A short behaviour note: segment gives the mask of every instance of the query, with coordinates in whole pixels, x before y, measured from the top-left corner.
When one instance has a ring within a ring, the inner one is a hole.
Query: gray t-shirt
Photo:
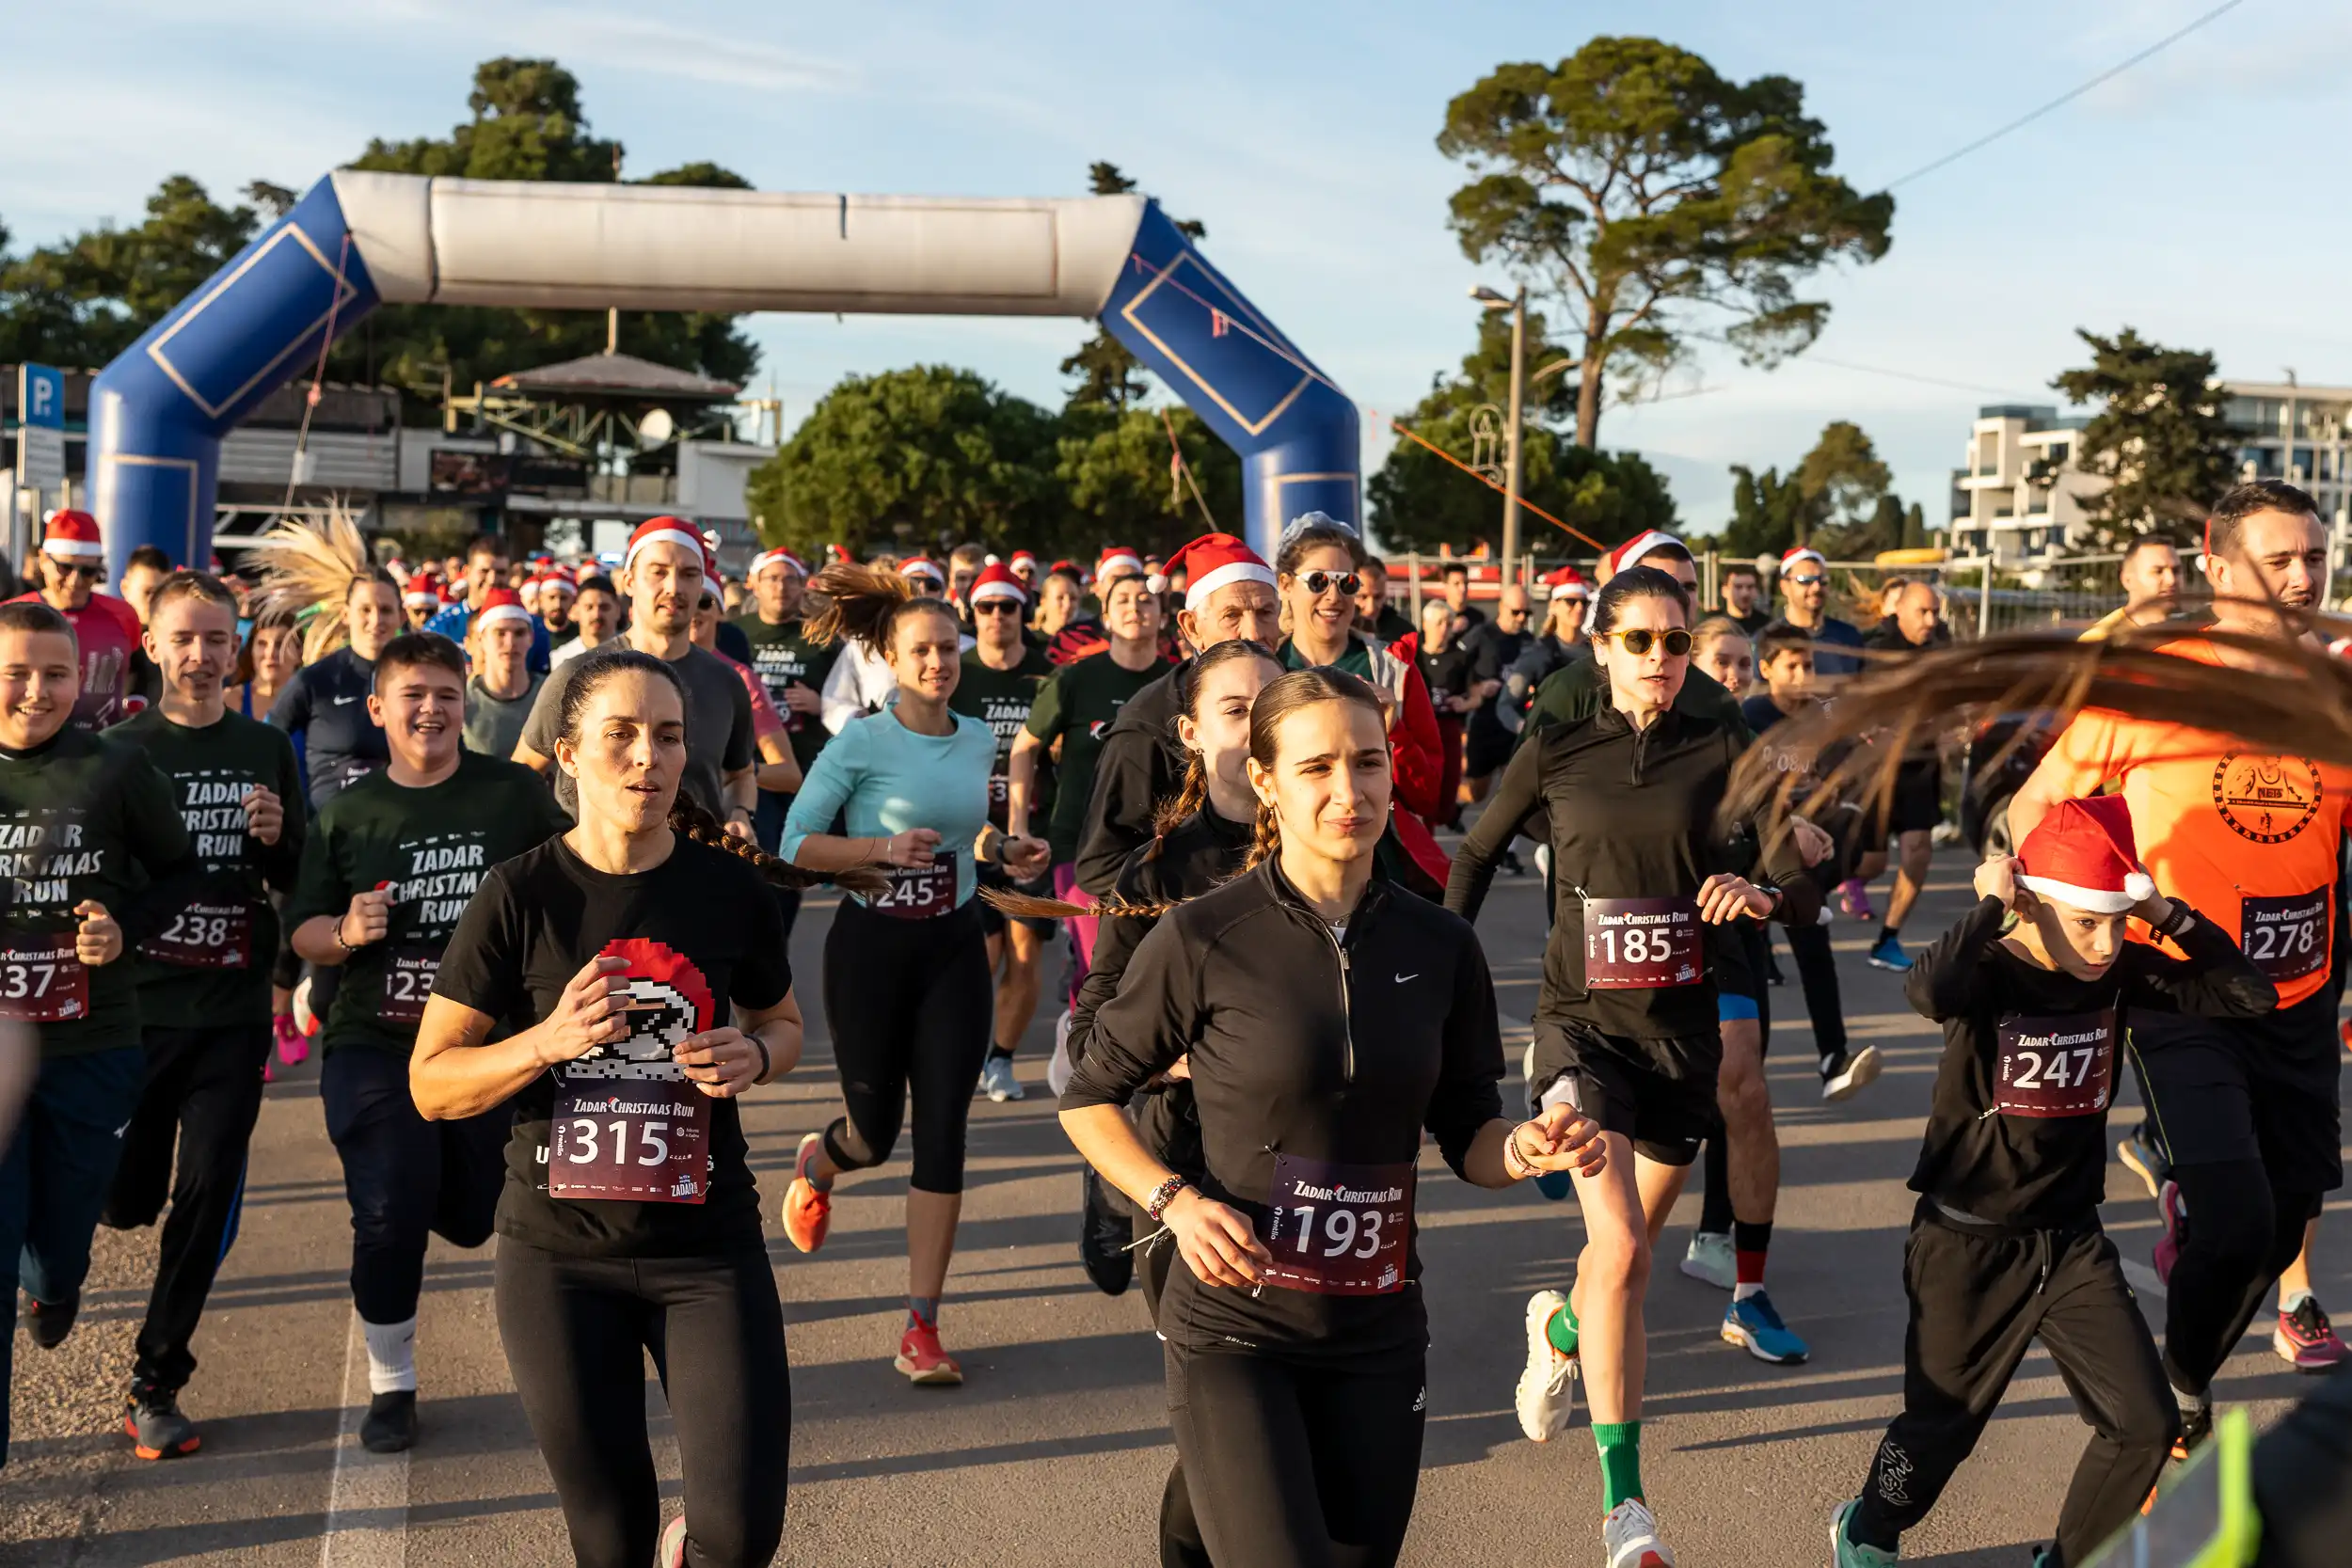
[[[499,698],[483,686],[479,675],[469,680],[466,691],[466,713],[462,734],[466,750],[509,761],[547,676],[534,674],[519,696],[510,699]]]
[[[733,664],[701,648],[690,646],[683,657],[671,662],[686,688],[686,740],[688,758],[681,786],[689,797],[723,821],[727,814],[723,784],[724,774],[751,768],[755,760],[753,713],[748,690]],[[580,663],[574,660],[557,666],[544,681],[519,738],[540,755],[553,757],[564,694]],[[576,816],[576,792],[569,777],[557,768],[553,775],[556,798],[564,810]],[[625,641],[615,640],[614,650],[627,647]]]

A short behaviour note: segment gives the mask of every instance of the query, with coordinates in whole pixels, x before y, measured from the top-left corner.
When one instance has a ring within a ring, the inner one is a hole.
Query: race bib
[[[37,1022],[64,1022],[85,1018],[88,1015],[87,969],[77,958],[74,933],[10,935],[0,947],[0,1019]]]
[[[442,949],[437,945],[408,944],[389,949],[384,969],[381,1017],[384,1022],[398,1023],[419,1023],[437,975]]]
[[[2043,1118],[2098,1114],[2107,1110],[2112,1091],[2116,1012],[2110,1008],[2098,1012],[2053,1017],[2013,1016],[2000,1022],[1993,1108],[2008,1115]]]
[[[1696,984],[1704,970],[1701,929],[1695,899],[1688,897],[1583,900],[1586,990],[1655,989]]]
[[[2240,946],[2249,960],[2274,983],[2299,979],[2324,968],[2328,958],[2328,894],[2325,889],[2296,895],[2244,896],[2242,902]]]
[[[1270,1202],[1259,1223],[1259,1235],[1273,1259],[1263,1274],[1267,1283],[1313,1293],[1356,1295],[1389,1293],[1403,1289],[1416,1176],[1413,1164],[1360,1164],[1321,1162],[1278,1153]]]
[[[929,867],[890,867],[885,870],[888,886],[870,900],[868,908],[898,919],[921,920],[946,914],[956,907],[957,871],[955,857],[951,854],[940,854]]]
[[[141,942],[140,954],[155,961],[181,967],[241,969],[249,965],[251,942],[251,908],[242,900],[210,900],[199,898],[188,903],[161,928]]]
[[[548,1160],[549,1195],[564,1198],[702,1204],[708,1191],[710,1100],[691,1085],[674,1063],[639,1064],[623,1059],[572,1063],[558,1072]]]

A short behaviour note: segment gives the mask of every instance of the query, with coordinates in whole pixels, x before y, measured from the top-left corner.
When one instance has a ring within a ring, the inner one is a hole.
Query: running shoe
[[[1722,1340],[1744,1348],[1755,1358],[1773,1365],[1794,1365],[1805,1362],[1809,1352],[1804,1340],[1788,1328],[1765,1292],[1760,1291],[1731,1302],[1719,1330]]]
[[[2159,1185],[2158,1201],[2165,1233],[2153,1248],[2152,1262],[2160,1282],[2168,1285],[2185,1239],[2186,1210],[2177,1183],[2167,1179]]]
[[[1890,935],[1883,937],[1870,948],[1866,956],[1867,960],[1871,966],[1897,973],[1908,973],[1914,966],[1914,961],[1904,951],[1898,937]]]
[[[403,1452],[413,1446],[417,1433],[416,1394],[414,1390],[397,1390],[374,1394],[358,1431],[362,1446],[370,1452],[381,1454]]]
[[[63,1342],[73,1327],[80,1304],[79,1291],[56,1303],[41,1303],[27,1294],[24,1296],[21,1316],[32,1339],[41,1349],[54,1350]]]
[[[1733,1290],[1737,1282],[1735,1251],[1730,1234],[1696,1230],[1692,1234],[1680,1267],[1682,1274],[1722,1290]]]
[[[1514,878],[1526,875],[1526,866],[1519,859],[1515,850],[1506,849],[1502,860],[1502,868]]]
[[[658,1543],[656,1558],[656,1568],[685,1568],[685,1550],[687,1543],[687,1522],[682,1514],[666,1525]]]
[[[1850,1053],[1843,1048],[1822,1054],[1820,1060],[1820,1072],[1822,1082],[1822,1100],[1832,1103],[1842,1102],[1875,1082],[1883,1068],[1883,1058],[1876,1045],[1866,1045],[1858,1052]]]
[[[829,1229],[831,1193],[817,1189],[805,1174],[809,1162],[822,1147],[822,1133],[811,1132],[801,1140],[794,1165],[795,1176],[787,1192],[781,1220],[788,1239],[802,1253],[814,1253],[822,1245]]]
[[[936,1324],[918,1321],[904,1331],[894,1367],[914,1384],[919,1386],[960,1386],[963,1380],[960,1364],[942,1348]]]
[[[1897,1552],[1851,1541],[1846,1528],[1849,1517],[1859,1505],[1859,1497],[1836,1505],[1832,1513],[1832,1568],[1893,1568],[1899,1560]]]
[[[2329,1371],[2352,1356],[2314,1296],[2306,1293],[2292,1312],[2280,1312],[2272,1341],[2276,1354],[2301,1372]]]
[[[1837,891],[1838,902],[1843,913],[1849,918],[1867,922],[1875,917],[1867,884],[1859,878],[1848,879],[1840,884]]]
[[[1089,1280],[1104,1294],[1115,1297],[1122,1294],[1132,1281],[1134,1254],[1129,1245],[1134,1239],[1132,1222],[1119,1212],[1099,1174],[1089,1166],[1082,1171],[1082,1217],[1079,1242],[1082,1265]]]
[[[1011,1059],[992,1053],[984,1065],[976,1091],[984,1093],[991,1101],[1000,1103],[1025,1100],[1025,1091],[1014,1075]]]
[[[1607,1568],[1675,1568],[1676,1560],[1670,1548],[1660,1539],[1654,1516],[1641,1498],[1628,1498],[1610,1511],[1603,1520],[1603,1541]]]
[[[1531,1295],[1524,1313],[1528,1358],[1515,1390],[1515,1403],[1521,1430],[1532,1442],[1544,1443],[1565,1429],[1573,1416],[1580,1359],[1561,1354],[1550,1342],[1547,1328],[1553,1315],[1566,1307],[1566,1297],[1558,1290],[1546,1290]]]
[[[2191,1409],[2182,1411],[2182,1432],[2173,1441],[2170,1456],[2174,1462],[2184,1462],[2211,1437],[2213,1425],[2213,1412],[2209,1397]]]
[[[125,1401],[124,1431],[132,1438],[137,1458],[150,1461],[181,1456],[196,1451],[202,1442],[195,1425],[178,1409],[175,1391],[135,1382]]]
[[[2152,1200],[2160,1200],[2162,1188],[2169,1177],[2169,1162],[2149,1137],[2149,1126],[2144,1120],[2118,1144],[2118,1152],[2122,1164],[2143,1181]]]

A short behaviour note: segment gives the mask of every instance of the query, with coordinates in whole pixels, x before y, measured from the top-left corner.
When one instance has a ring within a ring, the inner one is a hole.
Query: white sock
[[[380,1324],[361,1321],[369,1359],[370,1388],[372,1395],[396,1391],[416,1391],[417,1380],[414,1354],[417,1320],[414,1316],[399,1323]]]
[[[2307,1289],[2291,1292],[2282,1290],[2280,1294],[2279,1309],[2281,1315],[2291,1315],[2305,1301],[2311,1299],[2312,1292]]]
[[[1764,1293],[1765,1287],[1759,1282],[1745,1282],[1736,1284],[1734,1290],[1734,1301],[1744,1300],[1751,1296]]]

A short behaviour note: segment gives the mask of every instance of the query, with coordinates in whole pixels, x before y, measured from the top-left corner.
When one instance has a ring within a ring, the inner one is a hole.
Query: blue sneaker
[[[1898,973],[1906,973],[1914,967],[1914,961],[1903,950],[1898,938],[1890,935],[1883,938],[1867,951],[1867,960],[1871,966]]]
[[[1849,1539],[1846,1528],[1848,1517],[1858,1505],[1859,1499],[1850,1499],[1834,1509],[1832,1518],[1833,1568],[1894,1568],[1899,1560],[1897,1553],[1855,1543]]]
[[[1764,1292],[1760,1291],[1732,1301],[1721,1324],[1720,1337],[1726,1342],[1741,1346],[1758,1360],[1780,1366],[1804,1363],[1809,1354],[1804,1341],[1788,1330]]]

